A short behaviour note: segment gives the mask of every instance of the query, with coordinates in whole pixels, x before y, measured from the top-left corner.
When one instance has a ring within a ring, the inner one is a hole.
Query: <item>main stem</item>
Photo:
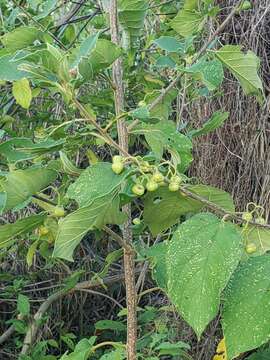
[[[135,253],[132,247],[131,211],[132,210],[129,204],[123,207],[123,211],[128,215],[128,220],[123,226],[122,235],[124,240],[129,246],[124,248],[124,267],[126,291],[127,313],[127,360],[136,360],[137,323],[137,299],[135,277]],[[120,115],[124,110],[124,95],[122,59],[118,58],[113,65],[113,80],[115,88],[115,108],[116,116]],[[117,0],[111,0],[110,15],[110,19],[111,39],[116,45],[120,45],[120,41],[118,23]],[[120,147],[126,152],[128,152],[128,133],[125,120],[121,118],[117,122],[118,138]]]

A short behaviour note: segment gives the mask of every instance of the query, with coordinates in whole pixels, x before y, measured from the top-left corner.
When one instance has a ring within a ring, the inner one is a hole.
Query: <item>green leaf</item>
[[[169,68],[174,68],[176,67],[176,63],[171,57],[167,56],[161,56],[157,58],[155,65],[156,67]]]
[[[34,41],[40,39],[42,34],[42,32],[36,28],[34,27],[25,26],[21,26],[19,27],[18,27],[12,31],[7,33],[1,37],[1,41],[6,48],[11,51],[14,51],[26,48],[27,46],[32,45]]]
[[[191,199],[184,196],[179,192],[173,192],[169,191],[167,187],[160,187],[157,191],[153,192],[148,192],[144,200],[144,213],[143,215],[145,224],[149,226],[151,233],[155,236],[178,222],[179,222],[181,215],[198,211],[202,208],[202,204],[196,201]]]
[[[224,75],[222,63],[218,60],[217,59],[213,60],[208,60],[204,59],[186,69],[183,70],[184,72],[193,74],[196,80],[200,80],[208,89],[210,91],[212,91],[219,87],[223,81]]]
[[[156,244],[147,249],[142,254],[150,258],[151,265],[152,271],[152,277],[157,283],[159,287],[166,290],[167,288],[168,277],[167,274],[167,265],[166,261],[167,257],[168,245],[166,242],[161,242],[163,243]]]
[[[23,108],[28,109],[30,106],[32,99],[32,92],[30,87],[29,80],[25,78],[18,80],[13,83],[12,90],[13,95],[15,98],[17,103],[23,107]]]
[[[35,21],[36,20],[40,20],[43,19],[49,15],[56,6],[57,4],[57,0],[46,0],[48,1],[43,1],[40,3],[41,7],[41,9],[39,6],[39,11],[38,15],[34,16]]]
[[[65,139],[61,139],[56,141],[49,139],[45,141],[38,143],[34,143],[28,138],[14,138],[6,141],[0,144],[0,154],[6,157],[9,163],[15,163],[20,161],[29,160],[46,153],[49,153],[55,151],[60,150],[64,143],[65,143]]]
[[[150,114],[150,113],[147,106],[141,106],[129,112],[129,115],[133,117],[134,119],[138,119],[144,122],[149,122]]]
[[[106,353],[100,357],[100,360],[122,360],[126,359],[126,357],[124,349],[118,349],[111,352],[107,353]]]
[[[179,226],[168,245],[167,265],[168,275],[168,294],[174,304],[185,320],[192,326],[198,337],[200,337],[206,326],[217,314],[219,309],[221,292],[225,287],[237,266],[241,256],[241,237],[235,226],[232,224],[221,221],[214,215],[209,213],[202,213],[194,216]]]
[[[270,337],[269,329],[270,319],[270,303],[269,299],[270,279],[270,255],[266,254],[259,257],[255,257],[251,258],[246,262],[236,271],[229,284],[225,294],[225,298],[224,307],[222,313],[222,325],[226,341],[226,345],[229,359],[235,358],[239,354],[256,348],[269,341]]]
[[[19,65],[21,65],[23,61],[13,61],[13,55],[7,55],[0,57],[0,80],[11,81],[18,80],[29,76],[29,75],[26,71],[22,71],[18,69]]]
[[[163,50],[165,50],[168,52],[178,52],[182,53],[184,50],[184,44],[176,39],[176,38],[168,36],[163,36],[159,38],[155,40],[154,39],[154,44],[155,44],[160,48]]]
[[[61,360],[87,360],[89,357],[89,355],[94,344],[96,340],[96,337],[94,336],[89,339],[82,339],[76,346],[73,352],[69,354],[70,355],[65,354],[59,359]]]
[[[24,203],[28,198],[44,189],[52,182],[56,179],[57,175],[55,171],[44,168],[32,168],[24,170],[18,170],[12,171],[5,175],[0,178],[0,191],[2,187],[2,193],[6,194],[6,201],[4,209],[6,211],[12,209],[18,205]]]
[[[210,119],[205,122],[201,128],[194,130],[189,131],[188,135],[191,137],[196,137],[207,134],[222,126],[229,116],[229,113],[227,112],[215,112],[211,117]]]
[[[100,162],[96,164],[91,166],[84,170],[78,179],[68,188],[67,195],[70,198],[76,200],[80,207],[86,206],[87,205],[97,198],[102,197],[111,193],[118,188],[128,175],[130,173],[127,171],[123,171],[120,175],[116,175],[111,168],[111,163]]]
[[[168,120],[171,110],[171,106],[172,102],[177,96],[177,89],[173,89],[167,93],[166,94],[158,104],[152,109],[151,108],[150,115],[153,119],[154,118],[161,120]],[[155,90],[152,92],[147,94],[144,99],[145,103],[149,105],[153,102],[161,95],[161,91],[159,90]]]
[[[132,46],[139,36],[143,27],[146,14],[148,6],[148,2],[145,0],[118,0],[118,8],[119,20],[123,28],[126,32],[129,40],[129,44]]]
[[[12,223],[0,226],[0,249],[2,249],[8,247],[14,243],[14,238],[17,236],[30,232],[34,229],[41,225],[44,221],[46,217],[46,215],[42,214],[38,215],[35,215],[23,218],[24,219],[19,220],[14,223]]]
[[[174,151],[179,155],[180,159],[180,163],[179,170],[183,172],[185,171],[192,160],[192,156],[191,152],[192,148],[192,144],[189,138],[182,134],[177,131],[175,125],[172,121],[166,121],[155,124],[147,124],[139,125],[136,129],[132,130],[132,133],[137,134],[143,134],[147,142],[157,157],[157,158],[161,159],[165,150]]]
[[[228,193],[220,189],[211,186],[200,184],[198,185],[189,185],[188,184],[187,189],[194,193],[211,202],[217,205],[222,208],[227,212],[235,212],[235,208],[234,203],[232,196]]]
[[[84,58],[88,57],[89,55],[93,50],[94,49],[99,36],[99,31],[98,33],[91,35],[84,40],[79,47],[78,47],[73,51],[71,64],[70,67],[73,68],[78,66]]]
[[[119,321],[109,320],[100,320],[95,323],[95,328],[98,330],[105,330],[122,331],[126,331],[126,325]]]
[[[99,72],[104,69],[108,68],[121,54],[122,50],[109,40],[103,39],[99,39],[96,43],[94,48],[90,54],[86,59],[82,60],[79,66],[79,71],[82,76],[85,80],[90,80]]]
[[[28,297],[22,294],[19,294],[17,304],[17,310],[21,315],[25,316],[29,314],[30,312],[30,305]]]
[[[186,7],[186,8],[183,9],[179,11],[175,18],[172,20],[170,24],[173,29],[179,34],[185,38],[198,33],[202,29],[206,19],[205,18],[202,14],[192,9]]]
[[[255,95],[261,103],[263,96],[263,87],[262,82],[257,72],[259,68],[260,64],[259,58],[251,51],[247,51],[246,53],[242,52],[240,46],[232,45],[226,45],[219,50],[215,52],[216,57],[225,65],[239,81],[246,95]]]
[[[72,256],[75,248],[80,242],[85,234],[91,230],[96,229],[100,229],[107,224],[122,224],[126,218],[125,214],[119,211],[119,201],[118,190],[113,193],[110,193],[102,197],[95,198],[88,206],[84,206],[67,216],[60,222],[54,248],[53,256],[65,259],[73,262],[73,258]]]

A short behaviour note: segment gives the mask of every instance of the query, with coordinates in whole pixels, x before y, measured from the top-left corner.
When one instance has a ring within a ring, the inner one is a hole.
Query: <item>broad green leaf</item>
[[[79,71],[82,76],[85,80],[89,80],[93,78],[97,73],[104,69],[108,68],[121,54],[121,49],[114,44],[110,41],[105,39],[99,39],[96,43],[94,48],[90,54],[87,58],[82,60],[79,65]]]
[[[155,236],[178,222],[179,222],[181,215],[198,211],[202,208],[202,204],[196,201],[191,199],[184,196],[179,192],[170,192],[167,187],[161,187],[156,191],[147,193],[144,202],[144,213],[143,215],[145,224],[149,226],[151,233]]]
[[[22,294],[19,294],[17,304],[17,310],[20,314],[25,316],[29,314],[30,312],[30,305],[28,297]]]
[[[82,339],[76,346],[73,352],[69,354],[65,354],[59,359],[62,360],[86,360],[88,359],[92,348],[96,340],[96,337],[94,336],[89,339]]]
[[[0,185],[2,192],[6,194],[6,201],[4,209],[6,211],[12,209],[18,205],[23,203],[33,195],[39,192],[47,187],[51,183],[56,179],[57,175],[55,171],[44,168],[32,168],[24,170],[18,170],[12,171],[8,173],[0,178]]]
[[[187,189],[196,194],[222,208],[228,212],[235,212],[235,208],[234,203],[232,196],[228,193],[220,189],[211,186],[200,184],[198,185],[189,185],[188,184]]]
[[[7,55],[0,57],[0,80],[12,81],[21,79],[29,76],[29,74],[25,71],[19,70],[18,68],[22,63],[22,61],[13,61],[13,55]]]
[[[176,67],[176,63],[171,57],[167,56],[161,56],[157,58],[155,65],[156,67],[169,68],[174,68]]]
[[[79,244],[85,234],[91,230],[96,229],[100,229],[107,224],[122,224],[126,218],[125,214],[119,211],[119,201],[118,190],[114,193],[110,193],[102,197],[98,197],[86,206],[80,208],[66,217],[60,222],[54,248],[53,256],[65,259],[70,261],[74,261],[72,256],[75,248]]]
[[[192,137],[196,137],[207,134],[222,126],[224,122],[228,119],[229,113],[227,112],[215,112],[211,117],[210,119],[205,122],[201,128],[189,131],[188,135]]]
[[[27,217],[24,218],[15,222],[15,223],[3,225],[0,226],[0,249],[2,249],[8,247],[13,244],[15,240],[14,238],[23,234],[30,232],[34,229],[41,225],[44,221],[46,217],[46,215],[42,214],[38,215],[34,215]]]
[[[61,139],[56,141],[49,139],[45,141],[42,141],[38,143],[34,143],[28,138],[14,138],[3,142],[0,146],[0,152],[1,156],[5,156],[7,158],[8,162],[12,163],[32,159],[43,154],[48,153],[55,151],[60,150],[64,143],[65,143],[65,139]]]
[[[91,52],[94,49],[99,36],[99,31],[98,33],[91,35],[84,40],[80,45],[80,46],[76,48],[73,52],[72,57],[72,61],[70,67],[72,68],[77,67],[84,58],[88,57]]]
[[[158,286],[166,290],[167,288],[168,277],[167,274],[167,265],[166,261],[167,257],[168,245],[166,242],[162,242],[154,245],[149,248],[143,252],[143,256],[144,255],[150,258],[151,265],[152,271],[152,278],[157,282]]]
[[[119,321],[109,320],[100,320],[95,323],[95,328],[98,330],[105,330],[122,331],[126,331],[126,325]]]
[[[41,35],[42,35],[41,31],[34,27],[25,26],[21,26],[19,27],[18,27],[12,31],[7,33],[1,37],[1,41],[6,48],[10,51],[14,51],[26,48],[27,46],[32,45],[34,41],[40,39]]]
[[[193,74],[193,76],[196,80],[200,80],[208,89],[210,91],[212,91],[219,87],[223,81],[224,75],[222,63],[218,60],[217,59],[213,60],[206,60],[204,59],[184,70],[183,71],[187,73]]]
[[[85,206],[92,202],[96,199],[107,195],[111,193],[120,186],[127,176],[129,174],[128,171],[123,171],[120,175],[116,175],[111,168],[111,163],[100,162],[87,168],[73,184],[68,188],[67,195],[70,198],[76,200],[80,207]]]
[[[270,255],[266,254],[261,256],[251,258],[239,267],[232,278],[225,293],[224,307],[222,311],[222,325],[229,359],[233,359],[239,354],[259,347],[270,340],[269,326],[270,322],[270,296],[269,292],[270,286]]]
[[[157,191],[147,194],[144,201],[144,221],[149,227],[154,236],[169,228],[173,225],[179,222],[181,216],[186,214],[200,211],[205,206],[201,202],[194,200],[179,192],[170,192],[167,187],[160,187]],[[188,190],[217,205],[229,212],[234,212],[235,209],[232,197],[227,192],[207,185],[186,185]]]
[[[27,109],[29,108],[32,100],[32,93],[31,88],[29,82],[29,80],[25,78],[18,80],[13,83],[12,90],[13,95],[16,100],[16,102],[24,108]]]
[[[171,22],[170,24],[173,29],[179,34],[184,37],[188,37],[194,34],[196,34],[202,29],[206,19],[205,18],[202,14],[194,10],[191,10],[187,8],[185,10],[185,8],[181,10],[180,10],[176,16]]]
[[[151,108],[150,115],[153,119],[154,118],[161,120],[168,120],[171,110],[171,106],[172,102],[177,96],[177,91],[176,89],[172,89],[172,90],[168,92],[158,104],[152,109]],[[145,97],[144,101],[145,101],[147,105],[149,105],[153,102],[160,96],[161,92],[160,90],[156,90],[147,94]]]
[[[179,155],[180,159],[180,171],[185,171],[192,160],[192,153],[191,155],[192,144],[189,138],[182,134],[177,132],[175,124],[171,121],[164,121],[156,124],[147,124],[139,125],[136,129],[132,130],[132,133],[137,134],[143,134],[147,142],[157,157],[161,159],[165,150],[169,150],[175,151]]]
[[[183,349],[190,350],[190,346],[188,344],[181,341],[173,343],[167,342],[163,342],[156,347],[155,346],[155,351],[159,350],[158,351],[160,356],[165,355],[178,356],[183,354]]]
[[[258,75],[258,71],[260,64],[259,58],[251,51],[243,52],[240,46],[232,45],[226,45],[219,50],[215,52],[216,57],[227,67],[238,80],[243,88],[244,92],[248,95],[255,95],[259,101],[262,101],[263,86],[260,78]]]
[[[202,213],[194,216],[179,226],[175,232],[172,239],[168,244],[167,264],[168,284],[168,293],[170,298],[185,320],[192,326],[198,337],[200,337],[206,326],[218,313],[220,302],[220,296],[237,266],[241,256],[241,236],[233,224],[220,221],[215,215],[208,213]]]
[[[146,107],[148,106],[141,106],[129,112],[129,115],[133,117],[134,119],[138,119],[146,123],[150,121],[150,113],[148,108]]]
[[[126,32],[129,40],[129,44],[132,46],[139,36],[143,27],[146,14],[148,6],[148,2],[145,0],[118,0],[118,8],[119,20],[123,28]]]
[[[176,39],[175,37],[165,36],[163,36],[159,38],[155,40],[154,39],[154,44],[155,44],[160,48],[163,50],[165,50],[168,52],[183,52],[184,50],[184,44]]]

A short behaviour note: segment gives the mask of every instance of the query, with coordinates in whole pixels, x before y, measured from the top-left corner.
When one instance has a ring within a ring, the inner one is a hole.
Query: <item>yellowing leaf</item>
[[[225,338],[223,338],[219,343],[217,347],[215,357],[214,355],[213,360],[228,360],[226,348],[225,342]]]
[[[23,79],[16,81],[13,84],[12,91],[13,95],[16,100],[16,102],[24,108],[27,109],[29,108],[31,103],[32,97],[32,93],[28,79],[24,78]]]

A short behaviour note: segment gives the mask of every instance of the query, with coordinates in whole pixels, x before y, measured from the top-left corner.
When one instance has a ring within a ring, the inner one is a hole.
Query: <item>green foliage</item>
[[[234,225],[222,222],[214,215],[207,213],[202,213],[195,216],[180,225],[174,233],[173,237],[168,246],[167,259],[168,289],[168,293],[171,299],[186,321],[192,326],[198,337],[200,337],[206,326],[217,314],[219,309],[221,292],[224,289],[237,266],[241,256],[241,238]],[[227,341],[227,335],[227,331],[225,335]]]
[[[257,72],[259,67],[260,62],[257,56],[251,51],[245,53],[242,51],[240,46],[231,45],[227,45],[222,47],[222,48],[215,52],[216,57],[228,68],[237,79],[240,83],[243,88],[244,92],[248,95],[255,95],[262,103],[263,99],[262,95],[263,89],[262,82]]]
[[[212,319],[221,311],[223,328],[230,360],[242,352],[253,350],[269,340],[269,255],[265,254],[270,248],[269,229],[264,226],[263,209],[255,206],[255,210],[237,214],[231,195],[219,189],[198,183],[197,179],[189,178],[188,171],[193,159],[193,139],[220,128],[230,115],[222,110],[215,112],[199,129],[191,129],[191,109],[222,93],[220,87],[224,80],[224,69],[228,69],[240,83],[246,95],[255,95],[260,102],[264,101],[262,83],[258,75],[259,60],[252,51],[243,52],[240,46],[226,45],[216,50],[219,38],[209,41],[204,26],[210,16],[216,25],[216,15],[221,9],[211,0],[168,1],[118,0],[119,44],[115,44],[110,32],[110,1],[93,2],[74,4],[75,11],[70,18],[61,19],[72,10],[66,2],[31,0],[17,6],[15,2],[1,2],[2,17],[0,58],[1,102],[0,131],[0,210],[1,214],[0,239],[1,259],[9,256],[23,263],[20,269],[31,268],[25,279],[17,279],[9,286],[4,285],[4,297],[17,299],[17,304],[9,309],[19,318],[9,319],[17,334],[10,341],[17,356],[32,319],[32,291],[24,290],[24,285],[39,280],[40,273],[71,273],[60,285],[63,296],[73,291],[83,272],[86,282],[100,283],[105,294],[111,284],[101,283],[106,276],[128,274],[128,258],[133,248],[137,268],[144,268],[143,261],[149,261],[152,277],[159,288],[150,289],[143,287],[149,280],[141,282],[139,300],[147,295],[152,298],[152,291],[162,291],[199,337]],[[62,321],[57,322],[55,333],[59,330],[59,339],[43,340],[32,346],[22,360],[85,360],[90,359],[117,360],[126,359],[125,339],[130,312],[130,302],[117,319],[113,306],[109,317],[87,325],[87,335],[96,334],[90,338],[77,338]],[[138,328],[137,359],[154,360],[165,357],[189,359],[189,345],[179,340],[179,327],[174,329],[172,318],[166,314],[174,306],[145,306],[138,302]],[[102,294],[119,305],[113,296],[121,290],[119,282],[113,285],[110,295]],[[120,70],[112,71],[114,62],[119,59]],[[42,326],[48,314],[34,324]],[[80,327],[81,336],[85,330],[83,322]],[[121,89],[124,89],[123,105],[121,99]],[[4,280],[11,274],[0,274]],[[103,296],[93,290],[92,296]],[[76,252],[82,239],[81,252]],[[221,218],[209,213],[211,209]]]
[[[224,308],[222,314],[223,319],[222,324],[225,337],[229,360],[235,357],[240,353],[257,348],[269,340],[269,323],[270,319],[269,302],[269,288],[270,270],[269,253],[262,256],[252,258],[242,265],[233,276],[229,284],[225,295]]]

